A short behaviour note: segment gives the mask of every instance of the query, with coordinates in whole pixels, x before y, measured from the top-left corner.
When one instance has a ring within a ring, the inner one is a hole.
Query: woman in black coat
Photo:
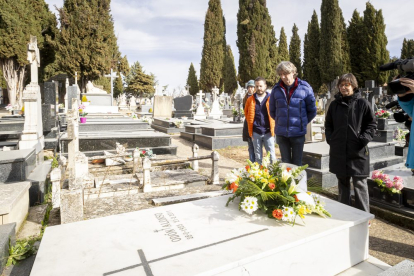
[[[366,179],[369,175],[370,171],[370,165],[369,150],[367,145],[373,138],[377,125],[373,110],[366,99],[362,98],[358,86],[356,78],[353,74],[349,73],[342,76],[338,82],[338,87],[340,92],[335,95],[335,99],[330,105],[326,116],[325,125],[326,140],[330,147],[329,170],[338,177],[339,201],[344,204],[351,205],[351,177],[353,181],[355,196],[355,207],[364,211],[369,212],[369,197]]]

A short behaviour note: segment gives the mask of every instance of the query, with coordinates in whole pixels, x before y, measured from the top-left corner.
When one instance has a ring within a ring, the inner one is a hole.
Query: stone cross
[[[201,89],[198,94],[197,92],[197,96],[198,95],[200,100],[199,101],[199,105],[202,105],[202,98],[203,94]]]
[[[216,101],[217,98],[219,94],[219,89],[215,86],[212,90],[213,98],[213,102]]]
[[[30,41],[28,45],[28,49],[27,58],[30,64],[31,78],[31,83],[38,83],[38,67],[40,67],[40,58],[39,49],[37,46],[37,37],[35,36],[30,36]]]
[[[20,138],[19,145],[19,149],[29,149],[34,147],[36,149],[37,161],[43,160],[42,151],[44,147],[43,125],[42,120],[42,109],[40,87],[38,84],[38,68],[40,65],[40,61],[39,50],[37,46],[37,38],[34,36],[30,36],[30,41],[28,45],[27,59],[30,63],[31,69],[31,83],[27,85],[23,91],[22,99],[25,111],[25,118],[24,122],[23,133]]]
[[[115,78],[118,78],[118,76],[117,76],[115,71],[114,73],[112,68],[111,67],[110,74],[108,75],[104,75],[104,77],[108,77],[110,78],[111,94],[111,99],[113,99],[113,82]],[[112,103],[112,100],[111,101]]]

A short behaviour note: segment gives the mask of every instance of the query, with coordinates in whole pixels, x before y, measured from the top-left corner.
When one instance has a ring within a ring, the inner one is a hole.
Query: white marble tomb
[[[160,207],[46,228],[32,271],[30,276],[67,275],[112,275],[116,276],[137,275],[171,276],[202,275],[335,275],[368,258],[368,220],[372,219],[373,215],[328,199],[324,199],[333,217],[328,219],[309,214],[305,219],[306,225],[299,219],[294,227],[268,218],[261,213],[251,216],[239,211],[236,202],[225,208],[228,196],[214,198]]]

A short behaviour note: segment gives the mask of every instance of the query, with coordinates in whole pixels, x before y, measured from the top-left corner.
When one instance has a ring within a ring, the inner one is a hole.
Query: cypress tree
[[[48,35],[52,40],[51,33],[56,27],[56,20],[54,15],[49,11],[48,6],[44,0],[33,1],[25,0],[14,1],[0,0],[0,68],[7,83],[8,96],[11,104],[21,106],[21,97],[24,86],[23,82],[25,78],[27,59],[27,47],[31,35],[37,36],[37,42],[41,57],[39,75],[39,80],[43,81],[45,68],[54,58],[54,52],[50,50],[49,42],[45,39]]]
[[[279,62],[284,61],[288,61],[289,59],[289,53],[288,48],[287,37],[284,30],[284,27],[281,28],[281,29],[279,41],[278,52],[278,60]]]
[[[302,74],[301,55],[301,42],[300,38],[298,34],[298,29],[296,25],[295,23],[292,29],[292,35],[289,47],[289,51],[290,61],[296,66],[299,79],[300,78],[302,78]]]
[[[149,96],[155,93],[154,84],[154,76],[146,74],[139,62],[137,60],[131,67],[130,73],[127,78],[128,80],[128,85],[126,91],[130,92],[136,96]]]
[[[119,96],[119,95],[123,93],[124,89],[123,80],[122,81],[122,76],[119,71],[117,74],[117,78],[115,79],[114,88],[114,95],[113,95],[115,98]]]
[[[342,11],[340,9],[340,18],[342,26],[341,33],[341,48],[342,70],[342,74],[351,72],[350,50],[349,42],[347,36],[347,30],[344,18],[343,17]]]
[[[66,72],[73,76],[77,71],[80,78],[79,84],[82,90],[89,80],[96,80],[103,74],[109,72],[111,67],[115,69],[121,57],[117,45],[117,40],[114,31],[113,20],[110,11],[110,0],[92,0],[88,1],[78,0],[65,0],[63,8],[59,9],[60,31],[56,36],[57,42],[53,44],[57,50],[56,61],[60,71]]]
[[[195,69],[194,68],[193,63],[190,64],[189,70],[186,84],[190,86],[189,91],[191,95],[195,96],[199,91],[199,86]]]
[[[206,14],[204,28],[204,40],[201,63],[200,74],[200,85],[202,90],[209,91],[216,86],[218,87],[222,84],[223,74],[223,68],[225,57],[225,29],[223,13],[220,0],[210,0],[208,9]]]
[[[239,51],[239,80],[244,83],[259,76],[266,78],[268,85],[274,84],[276,75],[275,69],[278,59],[276,43],[277,42],[269,13],[264,0],[239,0],[239,10],[237,16],[238,21],[237,30],[237,44]]]
[[[341,20],[341,14],[338,2],[338,0],[322,0],[321,9],[321,26],[320,53],[319,57],[321,72],[321,79],[323,83],[329,83],[339,76],[343,73],[342,66],[342,53],[341,49],[342,45],[342,30],[343,26]]]
[[[414,57],[414,40],[412,39],[407,40],[405,37],[404,39],[401,52],[401,59],[405,59],[409,58]]]
[[[354,10],[353,14],[348,26],[347,31],[348,40],[350,48],[350,53],[351,71],[356,77],[359,84],[363,84],[365,80],[363,79],[362,72],[362,63],[364,62],[363,57],[362,50],[361,39],[363,35],[363,19],[357,11],[358,10]]]
[[[320,38],[320,33],[319,22],[317,14],[315,10],[314,11],[311,20],[308,24],[307,34],[305,35],[304,48],[304,56],[303,69],[304,77],[315,90],[321,86],[320,73],[319,60]]]
[[[363,21],[363,35],[361,41],[363,63],[361,64],[362,78],[365,80],[376,80],[377,85],[382,85],[387,80],[387,72],[379,72],[379,66],[388,62],[389,60],[389,53],[386,48],[387,42],[387,38],[385,35],[385,26],[381,10],[377,11],[371,3],[367,1]]]
[[[235,66],[234,59],[230,45],[227,45],[226,50],[226,59],[224,69],[225,67],[224,78],[224,91],[230,94],[233,94],[236,90],[238,86],[237,85],[237,75]]]

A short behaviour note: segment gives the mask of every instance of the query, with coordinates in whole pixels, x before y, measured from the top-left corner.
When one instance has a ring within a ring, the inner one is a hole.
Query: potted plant
[[[83,110],[86,108],[84,104],[82,104],[78,107],[80,119],[81,124],[82,123],[86,123],[86,115],[89,113],[85,113]]]
[[[59,103],[58,110],[59,113],[64,113],[65,109],[64,110],[64,105],[62,102],[60,105]]]
[[[372,174],[371,179],[368,180],[368,186],[370,198],[396,207],[402,207],[402,198],[401,191],[404,187],[402,177],[396,176],[392,179],[388,174],[384,174],[383,171],[375,170]]]
[[[376,113],[375,112],[376,119],[377,117],[377,121],[378,127],[377,125],[378,130],[386,130],[386,126],[388,125],[388,119],[391,115],[391,113],[387,111],[382,109],[378,109]]]
[[[237,121],[236,120],[237,115],[238,117],[238,112],[236,108],[233,107],[232,111],[233,117],[233,122]]]

